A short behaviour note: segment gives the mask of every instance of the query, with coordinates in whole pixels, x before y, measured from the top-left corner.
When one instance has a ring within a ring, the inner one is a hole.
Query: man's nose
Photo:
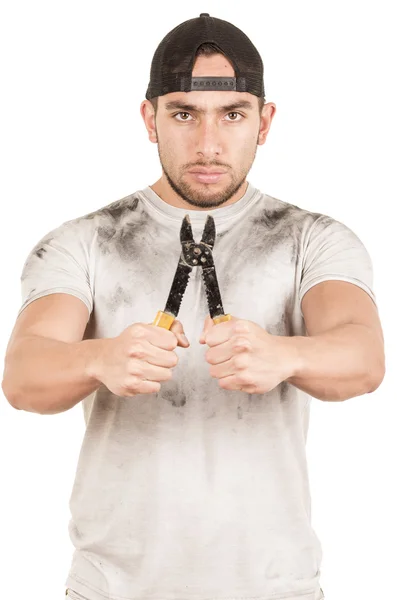
[[[217,123],[213,120],[209,120],[203,119],[195,132],[197,137],[196,142],[196,150],[198,154],[209,157],[222,154],[221,135]]]

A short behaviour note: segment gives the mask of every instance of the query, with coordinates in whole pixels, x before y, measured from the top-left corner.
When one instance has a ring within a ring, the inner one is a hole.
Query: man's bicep
[[[317,335],[343,324],[352,323],[365,325],[378,334],[383,344],[383,334],[377,308],[371,296],[359,286],[345,281],[329,280],[315,285],[308,290],[303,297],[301,305],[306,328],[308,335]]]
[[[17,341],[26,336],[35,335],[70,343],[81,341],[83,337],[90,315],[89,310],[84,302],[77,297],[70,294],[60,293],[52,293],[33,301],[20,312],[11,335],[8,349]]]

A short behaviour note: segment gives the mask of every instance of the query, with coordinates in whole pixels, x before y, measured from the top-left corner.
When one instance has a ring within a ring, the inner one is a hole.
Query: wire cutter
[[[179,312],[182,298],[186,289],[191,271],[195,267],[201,267],[210,315],[215,324],[231,320],[231,315],[224,313],[221,296],[216,274],[212,251],[214,246],[216,234],[214,218],[208,214],[200,243],[196,243],[193,236],[189,215],[186,215],[181,223],[180,238],[182,249],[180,257],[164,311],[159,310],[152,325],[170,329]]]

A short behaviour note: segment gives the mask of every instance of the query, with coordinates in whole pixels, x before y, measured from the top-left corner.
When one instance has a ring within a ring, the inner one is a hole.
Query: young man
[[[321,545],[310,523],[310,497],[305,450],[311,396],[325,401],[340,401],[376,390],[384,376],[383,338],[373,291],[371,259],[362,243],[348,227],[328,216],[314,213],[266,195],[246,181],[258,146],[264,144],[275,112],[274,103],[265,103],[262,60],[250,40],[235,26],[204,14],[179,25],[164,38],[154,55],[149,86],[140,110],[151,142],[157,143],[163,174],[157,182],[95,212],[63,224],[40,241],[27,258],[22,275],[23,303],[8,346],[2,390],[14,408],[45,414],[64,412],[82,400],[86,429],[71,499],[70,537],[76,549],[66,584],[70,598],[94,600],[206,600],[220,598],[271,600],[319,600],[324,597],[320,585]],[[169,330],[153,325],[153,318],[166,301],[181,251],[180,230],[184,215],[189,214],[195,240],[199,240],[208,215],[213,216],[217,230],[213,254],[224,307],[233,319],[216,324],[209,317],[201,267],[192,270],[177,319]]]

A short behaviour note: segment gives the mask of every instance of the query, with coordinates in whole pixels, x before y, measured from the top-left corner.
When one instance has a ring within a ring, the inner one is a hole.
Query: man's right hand
[[[94,366],[95,377],[113,393],[119,396],[134,396],[138,394],[146,394],[157,393],[161,387],[161,382],[168,381],[172,376],[172,370],[178,362],[178,356],[174,351],[177,346],[186,348],[190,345],[184,334],[182,324],[175,319],[170,330],[143,323],[136,323],[128,327],[119,335],[113,338],[104,338],[102,346]]]

